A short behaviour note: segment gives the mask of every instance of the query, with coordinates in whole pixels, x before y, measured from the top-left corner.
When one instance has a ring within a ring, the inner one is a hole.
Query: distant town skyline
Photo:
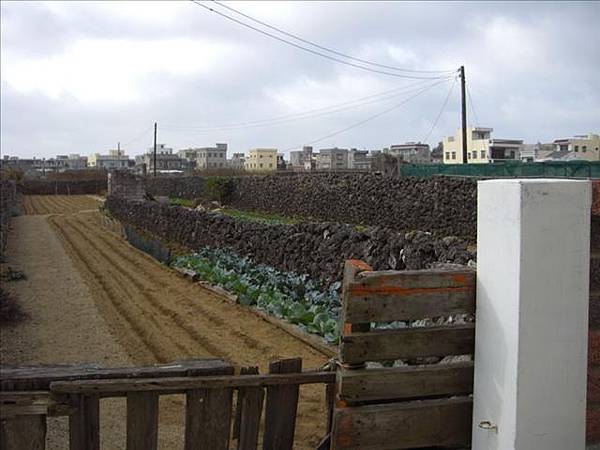
[[[158,121],[158,141],[176,150],[228,142],[230,152],[246,152],[255,147],[275,148],[286,154],[302,146],[378,149],[410,141],[426,141],[432,148],[446,136],[454,135],[460,124],[458,85],[450,93],[451,81],[404,79],[361,70],[302,51],[249,30],[189,2],[1,2],[1,146],[3,155],[49,158],[59,154],[101,154],[120,145],[131,156],[142,154],[152,143],[152,124]],[[373,2],[225,2],[240,11],[316,43],[362,59],[411,70],[454,70],[464,63],[471,100],[468,111],[469,124],[494,128],[494,136],[533,143],[600,131],[599,42],[600,2],[443,3]]]

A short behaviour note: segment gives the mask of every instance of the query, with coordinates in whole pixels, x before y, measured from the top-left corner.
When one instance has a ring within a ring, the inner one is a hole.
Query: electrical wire
[[[333,137],[360,126],[392,111],[400,107],[427,91],[438,85],[447,81],[448,80],[443,80],[421,89],[419,92],[405,99],[401,102],[391,107],[342,129],[326,135],[310,142],[309,142],[285,149],[283,152],[285,152],[299,148],[305,145],[311,145],[322,141],[331,137]]]
[[[123,147],[125,147],[136,141],[144,136],[149,131],[153,128],[153,125],[149,126],[151,127],[146,128],[143,132],[138,135],[137,134],[134,138],[127,142],[123,144]]]
[[[237,14],[275,31],[304,43],[348,59],[374,66],[403,72],[416,73],[447,73],[454,72],[456,69],[448,70],[418,70],[401,68],[394,66],[385,65],[352,56],[335,50],[315,43],[309,40],[303,38],[271,25],[263,21],[257,19],[234,8],[215,0],[211,0],[212,2]]]
[[[193,3],[207,10],[223,17],[240,25],[272,38],[276,40],[294,47],[339,63],[343,64],[374,73],[378,73],[400,78],[413,79],[429,79],[434,80],[444,78],[446,75],[438,76],[427,76],[407,75],[370,68],[334,57],[309,48],[304,47],[295,43],[253,26],[205,5],[195,0],[189,0]]]
[[[377,94],[352,101],[339,104],[342,106],[332,106],[290,115],[282,116],[278,118],[268,119],[234,125],[215,127],[174,126],[163,125],[162,128],[172,131],[194,131],[198,132],[219,131],[235,130],[268,126],[280,125],[301,120],[311,119],[338,113],[372,104],[391,100],[399,96],[411,93],[423,89],[422,82],[420,82],[421,86],[417,88],[406,90],[393,89],[384,93]],[[387,94],[394,91],[394,94],[381,98],[383,94]],[[447,80],[451,79],[450,76]],[[431,85],[437,84],[437,82]]]
[[[481,125],[481,123],[480,123],[475,110],[472,98],[472,96],[469,89],[468,84],[466,86],[467,96],[469,100],[469,105],[470,103],[471,110],[475,119],[475,124],[472,125]]]
[[[454,78],[454,80],[450,87],[449,91],[436,118],[431,128],[426,136],[422,141],[422,142],[426,144],[438,123],[439,120],[445,109],[450,98],[457,81],[457,78]]]

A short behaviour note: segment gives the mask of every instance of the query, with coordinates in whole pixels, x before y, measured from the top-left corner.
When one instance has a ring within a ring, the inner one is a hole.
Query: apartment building
[[[429,145],[420,143],[408,142],[409,143],[391,145],[386,153],[399,159],[404,162],[415,164],[431,163],[431,153]]]
[[[124,150],[119,149],[115,150],[110,150],[106,156],[99,153],[92,154],[88,158],[88,166],[100,169],[122,169],[127,168],[133,165],[133,161],[124,153]]]
[[[554,151],[564,151],[576,153],[583,159],[590,161],[596,161],[600,160],[600,135],[590,133],[586,135],[577,135],[567,138],[556,139],[554,142]]]
[[[371,161],[368,150],[358,150],[354,148],[349,151],[348,156],[348,168],[355,170],[363,170],[367,171],[370,170]]]
[[[196,148],[196,169],[214,169],[227,167],[227,153],[228,145],[225,143],[218,143],[213,147]]]
[[[182,170],[185,166],[184,161],[178,154],[173,153],[173,149],[168,147],[164,144],[157,144],[156,153],[156,170],[159,171]],[[136,156],[136,165],[145,165],[146,170],[149,172],[154,172],[154,148],[150,146],[145,154]]]
[[[277,149],[269,148],[256,148],[250,150],[245,162],[245,168],[249,171],[263,172],[276,171],[277,169]]]
[[[336,148],[320,149],[318,154],[316,154],[316,170],[341,170],[348,169],[348,150]]]
[[[535,144],[523,144],[520,150],[520,160],[523,162],[534,162],[538,161],[545,160],[549,157],[549,155],[555,151],[555,147],[554,144],[546,144],[539,143]]]
[[[245,168],[245,154],[243,153],[233,153],[232,158],[227,161],[227,165],[230,169],[237,170],[244,170]]]
[[[314,169],[313,164],[313,146],[304,146],[302,150],[294,151],[290,151],[290,163],[292,170],[297,172],[308,171]]]

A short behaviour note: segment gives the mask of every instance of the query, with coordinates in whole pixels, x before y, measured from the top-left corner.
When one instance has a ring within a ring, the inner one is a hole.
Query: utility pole
[[[120,142],[118,142],[118,146],[117,151],[118,149],[118,155],[122,154],[121,153],[120,148]]]
[[[464,66],[461,66],[459,70],[461,81],[461,99],[462,121],[462,149],[463,165],[468,163],[467,134],[467,129],[466,106],[466,96],[465,73]]]
[[[153,176],[156,177],[156,166],[157,162],[156,158],[157,142],[157,124],[155,121],[154,128],[154,143],[153,150],[154,148],[153,155],[153,166],[154,164]]]

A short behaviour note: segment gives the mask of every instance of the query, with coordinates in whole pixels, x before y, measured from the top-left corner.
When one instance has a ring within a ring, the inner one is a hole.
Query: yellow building
[[[600,160],[600,135],[591,133],[587,135],[578,135],[571,138],[561,139],[554,140],[555,151],[566,151],[576,153],[582,158],[589,161],[596,161]]]
[[[472,127],[467,127],[467,139],[468,163],[489,163],[489,147],[492,128]],[[462,131],[460,128],[455,135],[443,138],[443,162],[446,164],[459,164],[463,163],[462,146]]]
[[[249,150],[249,154],[245,161],[245,170],[250,171],[265,172],[277,170],[277,149],[258,148]]]

